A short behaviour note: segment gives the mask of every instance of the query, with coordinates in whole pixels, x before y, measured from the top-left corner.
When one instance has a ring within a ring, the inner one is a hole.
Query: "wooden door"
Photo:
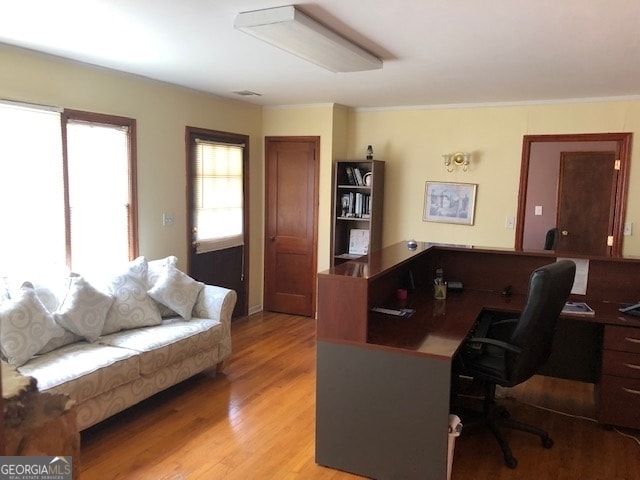
[[[611,245],[607,241],[608,237],[613,235],[613,228],[618,170],[615,169],[615,152],[562,152],[560,166],[558,210],[557,224],[559,232],[556,249],[559,254],[577,254],[597,256],[606,256],[610,254]]]
[[[198,138],[223,144],[244,145],[242,174],[243,178],[243,205],[249,205],[248,193],[249,137],[244,135],[215,131],[193,127],[186,127],[187,155],[187,176],[189,180],[187,185],[188,221],[187,229],[190,244],[189,255],[189,273],[194,279],[211,285],[215,285],[235,290],[237,294],[237,300],[232,316],[234,318],[248,315],[248,255],[249,225],[247,208],[243,209],[243,226],[244,244],[219,250],[199,253],[196,248],[196,242],[194,237],[195,219],[196,189],[194,184],[196,180],[195,171],[195,143]]]
[[[319,143],[319,137],[267,137],[265,147],[266,166],[265,209],[265,278],[264,310],[308,316],[315,316],[315,279],[317,271],[317,226]]]

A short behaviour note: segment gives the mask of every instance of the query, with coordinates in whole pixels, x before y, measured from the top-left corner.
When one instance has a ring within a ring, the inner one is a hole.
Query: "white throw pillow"
[[[26,362],[54,337],[58,337],[64,335],[64,329],[57,324],[37,296],[32,284],[25,282],[20,291],[15,293],[15,297],[0,304],[0,347],[4,356],[11,365],[20,366]]]
[[[58,324],[77,335],[83,337],[92,343],[101,335],[108,312],[114,302],[114,298],[96,289],[81,276],[73,273],[69,278],[69,284],[67,293],[58,310],[54,312],[53,317]]]
[[[10,298],[9,291],[6,285],[6,279],[2,279],[4,280],[0,283],[0,303]]]
[[[178,260],[177,256],[168,256],[164,258],[148,261],[148,270],[147,279],[148,289],[153,288],[167,265],[177,266]],[[160,313],[161,317],[166,317],[175,316],[177,313],[170,308],[154,299],[154,301]]]
[[[186,320],[192,319],[192,311],[200,291],[204,288],[204,284],[193,279],[172,265],[166,265],[154,286],[147,292],[150,297],[173,310]]]
[[[109,293],[113,296],[115,300],[108,313],[102,333],[103,335],[116,332],[121,330],[161,324],[161,317],[153,301],[147,294],[147,276],[148,266],[145,257],[139,257],[130,263],[126,271],[112,279],[108,286]]]

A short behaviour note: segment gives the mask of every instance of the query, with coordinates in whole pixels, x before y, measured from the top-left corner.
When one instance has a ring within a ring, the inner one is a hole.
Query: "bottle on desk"
[[[442,268],[438,268],[436,271],[436,275],[434,279],[434,299],[441,300],[446,299],[447,291],[447,285],[444,280],[444,276]]]

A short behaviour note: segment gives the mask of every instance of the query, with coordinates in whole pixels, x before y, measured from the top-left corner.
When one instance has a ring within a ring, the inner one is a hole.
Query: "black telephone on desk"
[[[625,314],[633,315],[636,316],[640,316],[640,303],[636,304],[621,308],[619,308],[619,311]]]

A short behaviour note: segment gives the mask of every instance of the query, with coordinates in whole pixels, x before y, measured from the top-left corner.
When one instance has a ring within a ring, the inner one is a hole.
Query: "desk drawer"
[[[628,352],[640,353],[640,328],[607,325],[605,328],[604,343],[604,348],[614,350]]]
[[[598,417],[599,422],[624,427],[640,429],[640,379],[630,379],[617,377],[609,375],[602,375],[601,380],[599,397],[600,401]]]
[[[611,350],[604,350],[603,355],[602,373],[605,375],[611,375],[628,378],[640,379],[640,354],[636,353],[623,352]]]

